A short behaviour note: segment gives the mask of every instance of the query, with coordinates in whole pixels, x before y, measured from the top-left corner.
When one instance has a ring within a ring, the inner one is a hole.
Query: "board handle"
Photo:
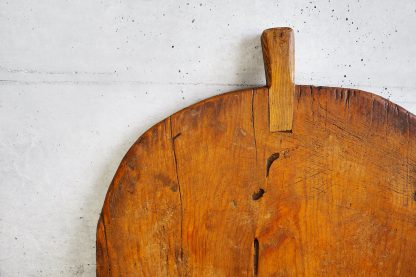
[[[266,78],[266,85],[269,91],[269,110],[270,132],[292,132],[293,118],[294,96],[295,91],[294,74],[294,39],[293,30],[287,26],[280,28],[273,28],[265,30],[262,34],[261,39]]]

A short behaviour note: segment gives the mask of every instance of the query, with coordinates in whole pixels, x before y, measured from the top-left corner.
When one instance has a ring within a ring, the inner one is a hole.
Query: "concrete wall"
[[[416,113],[416,1],[365,0],[345,1],[326,0],[320,1],[255,1],[251,0],[179,1],[122,0],[116,1],[77,0],[73,1],[51,0],[0,0],[0,276],[95,276],[95,228],[107,188],[123,155],[140,134],[157,122],[178,110],[209,96],[248,86],[261,86],[265,84],[259,36],[263,29],[275,26],[290,26],[295,30],[296,50],[296,84],[330,85],[366,89],[389,99]]]

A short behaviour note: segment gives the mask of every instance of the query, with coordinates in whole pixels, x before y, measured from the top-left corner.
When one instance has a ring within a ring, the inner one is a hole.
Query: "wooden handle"
[[[295,89],[294,78],[294,42],[293,29],[286,27],[282,28],[274,28],[265,30],[261,37],[266,76],[266,81],[269,92],[269,102],[270,132],[280,131],[289,133],[292,129],[293,119],[293,105]]]

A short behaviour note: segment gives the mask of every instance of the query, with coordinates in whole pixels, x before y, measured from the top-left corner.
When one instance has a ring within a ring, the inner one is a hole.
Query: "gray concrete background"
[[[0,276],[95,276],[95,228],[107,188],[123,155],[140,134],[157,122],[178,110],[207,97],[246,86],[261,86],[265,84],[259,36],[263,29],[275,26],[291,26],[295,30],[296,48],[296,84],[340,86],[368,90],[390,99],[415,113],[416,109],[416,2],[376,0],[337,1],[333,0],[315,1],[176,1],[124,0],[114,1],[0,0]]]

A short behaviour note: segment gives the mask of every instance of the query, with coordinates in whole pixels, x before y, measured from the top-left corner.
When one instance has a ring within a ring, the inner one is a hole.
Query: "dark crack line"
[[[181,264],[183,260],[183,208],[182,195],[181,188],[179,180],[178,167],[176,152],[175,145],[172,128],[172,123],[171,116],[169,117],[170,129],[170,134],[172,146],[174,161],[175,165],[176,177],[178,186],[178,190],[180,199],[181,215],[180,224],[180,241],[181,249],[180,254]]]
[[[257,238],[255,238],[254,241],[254,246],[253,263],[253,277],[257,277],[258,276],[259,260],[259,242]]]

